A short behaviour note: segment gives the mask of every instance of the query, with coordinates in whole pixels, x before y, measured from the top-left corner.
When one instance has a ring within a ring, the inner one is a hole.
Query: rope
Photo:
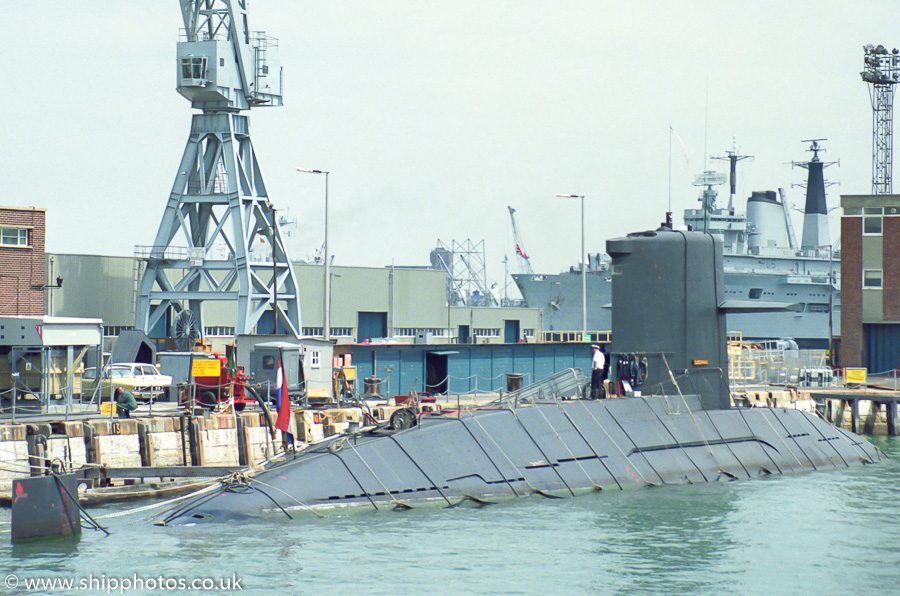
[[[543,412],[541,407],[537,405],[536,409],[540,412],[542,417],[554,433],[556,437],[564,446],[572,458],[576,463],[592,485],[595,490],[602,490],[602,487],[595,482],[581,464],[579,460],[575,455]],[[556,406],[561,410],[558,405]],[[515,414],[514,409],[513,412]]]
[[[702,439],[717,467],[718,473],[728,473],[724,471],[709,442],[702,430],[693,411],[687,403],[686,399],[681,390],[679,385],[676,381],[664,353],[661,356],[670,378],[676,389],[698,432],[698,434]],[[680,448],[681,446],[673,434],[672,436]],[[698,466],[698,471],[703,475],[702,471]],[[693,379],[688,376],[689,380],[693,383]]]
[[[398,447],[416,467],[446,501],[447,501],[448,505],[452,505],[450,501],[437,484],[422,468],[416,460],[412,458],[396,438],[394,434],[388,435]]]
[[[615,476],[610,472],[608,467],[599,454],[587,440],[584,435],[580,430],[575,422],[561,406],[559,409],[585,443],[591,450],[600,462],[617,484],[621,491],[621,486]],[[598,485],[591,480],[597,490],[602,490],[602,487]]]
[[[111,534],[91,517],[79,502],[77,496],[72,495],[56,473],[52,473],[53,478],[55,479],[58,486],[61,489],[69,496],[71,502],[73,502],[78,509],[85,520],[92,529],[98,529],[104,532],[107,536]]]
[[[562,482],[574,497],[574,492],[558,470],[550,463],[550,459],[521,421],[514,410],[510,410],[510,411],[520,425],[522,429],[532,441],[544,459]],[[559,436],[557,432],[557,439]]]
[[[164,501],[126,510],[118,512],[98,516],[97,519],[108,519],[115,518],[142,512],[165,506],[185,499],[201,497],[204,494],[218,489],[218,486],[213,485],[188,494],[177,497]]]
[[[603,431],[612,444],[616,446],[623,458],[633,466],[636,472],[640,475],[643,482],[649,486],[653,486],[655,484],[648,481],[639,468],[630,460],[628,456],[617,442],[613,439],[609,433],[584,404],[577,400],[582,407],[595,422],[599,428]],[[620,489],[622,488],[614,474],[613,477],[619,485]]]
[[[302,502],[294,496],[275,486],[263,482],[258,479],[251,477],[247,477],[247,480],[251,483],[259,484],[282,493],[289,498],[318,517],[323,518],[324,516],[316,511],[310,506]]]
[[[250,485],[249,480],[244,474],[235,471],[228,479],[222,481],[227,492],[244,493],[255,491],[259,492],[265,496],[275,504],[288,518],[293,520],[293,518],[273,497],[263,490]]]
[[[469,426],[464,423],[458,414],[456,421],[462,424],[463,427],[488,460],[493,466],[499,475],[504,481],[516,497],[520,496],[508,478],[504,475],[495,462],[487,452],[483,445],[477,439]]]
[[[760,415],[769,425],[773,433],[781,439],[786,448],[791,454],[794,458],[801,469],[804,467],[802,463],[793,451],[790,446],[785,439],[778,431],[771,422],[762,412],[762,408],[750,408],[757,410]]]
[[[489,433],[486,430],[477,418],[473,412],[469,415],[473,421],[477,424],[498,450],[506,459],[513,469],[518,471],[518,467],[516,466],[505,452]],[[536,487],[533,486],[523,474],[522,478],[526,485],[530,488],[533,493],[542,493],[542,491]]]
[[[848,442],[860,457],[860,461],[864,463],[872,463],[871,459],[859,446],[861,441],[848,440]],[[823,416],[816,408],[815,412],[816,416],[820,418],[828,424],[833,426],[841,432],[841,434],[845,434],[845,430],[835,425],[834,425]],[[833,447],[846,465],[847,463],[837,450],[837,449]],[[824,434],[820,432],[820,434],[824,439]]]
[[[360,460],[366,467],[372,475],[381,485],[396,504],[398,507],[405,508],[411,508],[410,506],[398,500],[382,481],[374,471],[359,453],[355,446],[349,441],[345,442],[348,444]]]

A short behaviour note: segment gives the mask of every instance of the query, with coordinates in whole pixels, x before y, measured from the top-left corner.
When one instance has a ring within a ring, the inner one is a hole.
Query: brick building
[[[841,224],[842,311],[841,332],[842,336],[841,359],[842,366],[863,366],[873,373],[889,371],[900,367],[900,195],[842,195],[841,202],[843,213]]]
[[[0,207],[0,315],[44,315],[45,254],[45,209],[14,207]]]

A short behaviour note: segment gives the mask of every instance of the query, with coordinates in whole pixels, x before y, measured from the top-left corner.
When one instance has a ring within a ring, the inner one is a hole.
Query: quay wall
[[[111,419],[106,418],[62,422],[0,423],[0,496],[10,496],[13,479],[44,474],[50,469],[72,471],[87,467],[106,468],[150,468],[178,466],[256,466],[284,451],[282,433],[276,429],[273,439],[262,412],[242,412],[195,417],[182,415]],[[292,411],[290,427],[298,447],[344,431],[350,423],[363,421],[360,408]]]
[[[885,396],[869,396],[858,396],[856,430],[853,423],[852,401],[841,395],[827,396],[825,390],[804,391],[793,388],[781,389],[762,388],[755,390],[749,390],[732,393],[732,403],[741,406],[798,409],[810,412],[817,412],[829,422],[843,429],[865,435],[890,435],[892,427],[896,431],[900,426],[895,416],[894,424],[889,424],[891,409],[885,401]]]

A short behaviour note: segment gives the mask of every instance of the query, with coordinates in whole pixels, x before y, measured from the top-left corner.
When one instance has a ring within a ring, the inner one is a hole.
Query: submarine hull
[[[563,401],[509,409],[476,410],[453,416],[426,418],[412,429],[380,435],[346,436],[274,464],[252,478],[234,481],[162,515],[157,524],[175,525],[238,520],[268,514],[290,514],[348,508],[390,509],[427,505],[454,506],[468,502],[481,504],[536,495],[566,497],[593,490],[626,490],[656,485],[730,481],[762,476],[847,467],[882,460],[884,453],[860,437],[831,425],[810,413],[794,410],[756,408],[703,411],[696,396]]]

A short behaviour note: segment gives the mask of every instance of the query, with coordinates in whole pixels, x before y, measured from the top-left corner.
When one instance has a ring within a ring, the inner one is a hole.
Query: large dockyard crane
[[[136,296],[135,327],[157,337],[164,335],[181,340],[185,348],[202,334],[202,305],[204,301],[229,301],[237,304],[234,334],[279,331],[300,334],[300,309],[296,278],[281,235],[274,205],[269,199],[251,142],[247,110],[253,107],[282,105],[282,71],[277,58],[278,40],[248,29],[246,3],[241,0],[179,0],[185,28],[177,45],[177,91],[202,112],[193,115],[189,137],[153,247],[139,247],[136,254],[145,265]],[[263,238],[271,248],[271,261],[252,261],[249,249]],[[259,326],[262,316],[271,310],[272,319]]]
[[[526,252],[520,236],[515,214],[515,209],[510,206],[508,206],[512,224],[512,229],[516,246],[516,250],[517,260],[519,265],[520,273],[527,274],[532,274],[533,272],[532,267],[530,262],[530,258]]]

